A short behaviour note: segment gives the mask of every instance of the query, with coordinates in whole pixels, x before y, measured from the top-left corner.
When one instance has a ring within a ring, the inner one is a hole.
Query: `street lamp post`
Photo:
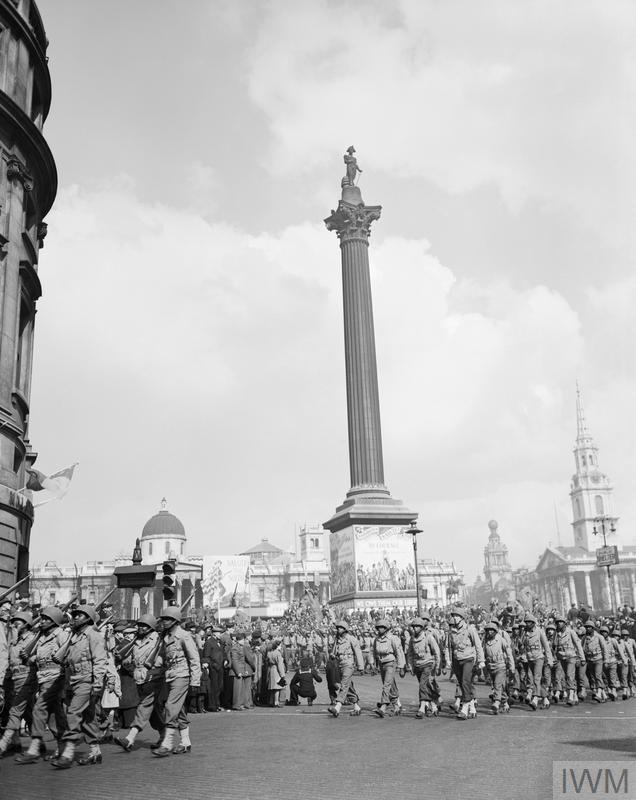
[[[420,592],[419,573],[417,553],[417,534],[424,532],[417,527],[416,521],[411,521],[410,526],[406,531],[408,534],[412,535],[414,558],[415,574],[415,586],[416,592],[417,614],[419,618],[421,615],[421,601]]]
[[[601,527],[600,534],[603,538],[604,547],[607,547],[606,536],[606,523],[610,522],[609,532],[613,534],[616,530],[613,519],[606,516],[601,516],[594,518],[594,526],[592,532],[594,536],[599,535],[599,531],[596,527],[598,523]],[[610,567],[611,566],[608,562],[605,566],[607,570],[608,587],[612,616],[615,616],[614,598],[612,590]]]

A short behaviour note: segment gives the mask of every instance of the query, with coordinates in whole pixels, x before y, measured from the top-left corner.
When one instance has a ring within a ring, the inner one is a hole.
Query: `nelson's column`
[[[351,486],[344,501],[324,525],[330,532],[330,546],[332,557],[332,601],[345,607],[363,607],[362,598],[368,598],[370,604],[373,591],[366,583],[362,585],[356,574],[368,568],[373,552],[377,552],[377,563],[395,561],[394,556],[408,557],[411,567],[413,563],[410,537],[403,534],[406,526],[417,518],[417,513],[406,508],[402,502],[392,497],[385,483],[384,474],[374,329],[368,250],[371,224],[381,216],[381,206],[365,206],[355,180],[359,169],[352,146],[345,153],[346,174],[341,183],[342,193],[338,206],[325,221],[328,230],[335,231],[340,241],[342,269],[345,359],[350,471]],[[375,584],[378,592],[388,600],[389,581]],[[415,594],[413,585],[408,587],[412,598]]]
[[[36,461],[28,437],[35,305],[42,292],[38,272],[38,255],[46,233],[46,226],[42,221],[52,205],[57,190],[57,176],[54,160],[42,133],[51,98],[51,84],[46,54],[48,43],[38,10],[33,0],[0,0],[0,587],[8,587],[27,573],[30,532],[33,520],[33,506],[17,491],[25,485],[25,469]]]

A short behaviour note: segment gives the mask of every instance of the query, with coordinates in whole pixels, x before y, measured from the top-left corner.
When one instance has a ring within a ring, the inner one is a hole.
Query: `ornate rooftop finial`
[[[167,511],[167,501],[165,497],[166,496],[164,496],[161,501],[161,506],[160,511]]]
[[[353,154],[356,152],[354,147],[350,146],[347,150],[343,158],[346,166],[346,174],[341,183],[341,187],[350,186],[354,186],[357,173],[361,173],[363,171],[358,167],[356,158]]]

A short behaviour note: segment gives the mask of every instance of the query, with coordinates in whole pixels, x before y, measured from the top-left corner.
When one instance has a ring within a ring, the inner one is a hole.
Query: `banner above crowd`
[[[204,606],[226,608],[237,607],[247,608],[250,604],[250,561],[248,556],[224,556],[204,556],[203,561],[202,580],[203,600]]]

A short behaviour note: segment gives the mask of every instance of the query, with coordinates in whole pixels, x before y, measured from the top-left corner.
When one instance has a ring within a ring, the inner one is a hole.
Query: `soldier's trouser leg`
[[[588,681],[592,690],[597,691],[605,688],[605,684],[603,676],[603,664],[602,660],[591,662],[587,662],[586,669],[587,667]]]
[[[565,683],[568,691],[576,691],[575,675],[576,667],[574,659],[558,659],[565,676]]]
[[[493,691],[493,702],[501,702],[506,675],[506,670],[505,666],[500,667],[500,668],[488,670],[489,676],[492,683]]]
[[[137,689],[139,700],[133,721],[130,727],[134,727],[141,731],[149,721],[156,703],[157,697],[161,687],[161,680],[153,680],[141,684],[137,684]]]
[[[188,723],[187,717],[184,710],[184,705],[187,697],[189,686],[189,677],[179,677],[168,683],[168,696],[165,703],[164,712],[164,724],[166,728],[176,728],[185,727]]]
[[[32,728],[31,732],[32,738],[44,738],[49,717],[52,713],[55,717],[56,723],[56,738],[60,741],[66,729],[66,718],[62,706],[64,691],[64,675],[55,680],[41,683],[39,688],[39,692],[32,713]]]
[[[337,693],[336,697],[336,701],[344,704],[348,696],[351,701],[356,702],[358,701],[358,696],[353,684],[353,680],[354,666],[346,664],[341,666],[340,688]]]
[[[585,666],[577,662],[575,675],[576,677],[576,688],[579,693],[589,688],[589,684],[587,680]]]
[[[615,689],[619,688],[619,683],[618,679],[617,666],[616,664],[610,664],[605,667],[606,680],[608,688]]]
[[[10,730],[19,731],[21,727],[21,722],[30,703],[32,703],[37,689],[37,683],[31,678],[24,681],[14,680],[14,692],[6,726],[6,730]]]
[[[433,691],[433,687],[431,683],[433,664],[427,664],[422,667],[414,667],[414,673],[419,683],[419,702],[437,702],[438,696]]]
[[[540,658],[533,661],[528,661],[528,685],[532,690],[533,696],[540,697],[545,695],[541,684],[543,672],[544,658]]]
[[[472,674],[474,663],[474,659],[458,661],[453,658],[452,667],[452,671],[456,678],[458,688],[461,688],[461,699],[462,703],[467,703],[474,699],[472,678]]]
[[[541,685],[543,692],[543,696],[549,693],[551,689],[552,679],[552,668],[544,661],[542,670]]]
[[[380,664],[380,675],[382,682],[381,704],[387,705],[394,702],[399,697],[399,693],[395,679],[396,671],[396,661]]]
[[[95,699],[92,694],[92,683],[85,682],[74,685],[67,696],[67,709],[66,713],[67,727],[62,739],[68,741],[78,742],[83,734],[88,744],[97,744],[99,739],[99,730],[95,720]]]
[[[628,664],[620,664],[618,667],[618,672],[620,681],[621,689],[626,690],[628,687]]]

